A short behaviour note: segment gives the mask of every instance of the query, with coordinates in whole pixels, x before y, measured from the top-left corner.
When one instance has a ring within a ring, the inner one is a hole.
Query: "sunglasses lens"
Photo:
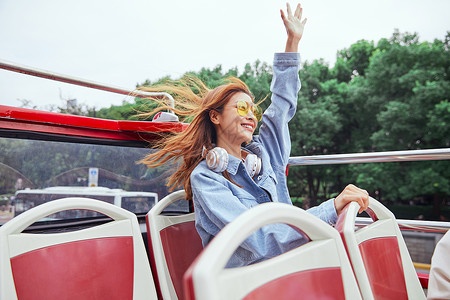
[[[253,113],[258,121],[261,121],[263,113],[261,107],[260,107],[256,105],[254,105],[253,108]]]
[[[246,116],[248,114],[249,108],[249,104],[245,101],[239,101],[237,104],[237,108],[238,114],[242,116]]]
[[[237,104],[237,111],[240,116],[244,116],[244,117],[248,114],[250,107],[249,103],[245,101],[239,101]],[[260,121],[262,118],[263,112],[261,108],[255,104],[255,105],[252,106],[252,111],[257,121]]]

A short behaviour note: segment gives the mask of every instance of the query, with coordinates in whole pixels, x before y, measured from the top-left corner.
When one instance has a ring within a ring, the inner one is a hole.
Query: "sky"
[[[0,60],[132,90],[147,79],[154,81],[165,76],[177,79],[187,72],[221,65],[224,72],[235,67],[242,71],[246,63],[252,63],[258,60],[271,64],[274,52],[283,52],[285,44],[286,34],[278,11],[286,7],[286,1],[272,0],[163,0],[0,0]],[[396,28],[401,32],[418,33],[421,41],[443,40],[450,29],[450,0],[380,0],[376,1],[356,0],[303,0],[303,17],[308,18],[299,51],[304,62],[322,58],[332,66],[335,61],[337,52],[362,39],[376,42],[382,38],[390,38]],[[28,100],[40,109],[49,110],[57,106],[64,106],[67,99],[77,99],[77,103],[99,108],[121,105],[125,101],[132,101],[130,97],[30,76],[0,69],[0,105],[21,106],[23,100]],[[293,7],[297,4],[290,2]]]

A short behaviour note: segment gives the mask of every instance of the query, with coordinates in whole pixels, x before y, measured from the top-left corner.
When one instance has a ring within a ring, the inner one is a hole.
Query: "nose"
[[[253,109],[249,109],[249,111],[247,115],[246,114],[246,119],[251,120],[253,120],[254,123],[257,123],[257,119],[252,110]]]

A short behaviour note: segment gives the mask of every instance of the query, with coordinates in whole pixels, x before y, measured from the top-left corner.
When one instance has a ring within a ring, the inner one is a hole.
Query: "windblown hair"
[[[243,92],[254,99],[246,84],[237,78],[233,77],[227,78],[224,84],[217,87],[211,90],[197,77],[189,76],[177,81],[172,81],[168,83],[149,87],[140,87],[139,90],[151,92],[167,92],[173,96],[175,100],[175,108],[169,107],[163,100],[155,99],[159,106],[148,113],[143,113],[139,115],[147,118],[162,110],[169,109],[173,110],[177,115],[187,118],[193,118],[187,129],[181,132],[166,136],[159,141],[154,147],[159,150],[148,155],[138,162],[146,165],[149,167],[157,167],[167,163],[171,165],[174,171],[167,182],[170,192],[182,185],[187,195],[186,199],[191,200],[193,196],[191,187],[190,176],[192,172],[202,159],[202,149],[204,145],[208,150],[213,148],[213,144],[216,143],[216,131],[213,123],[211,122],[209,113],[213,110],[221,113],[224,107],[235,93]],[[226,170],[223,174],[228,180],[232,181]]]

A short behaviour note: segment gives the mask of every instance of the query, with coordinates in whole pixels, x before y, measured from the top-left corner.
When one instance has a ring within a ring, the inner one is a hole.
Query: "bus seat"
[[[337,231],[329,225],[303,210],[295,206],[278,203],[265,203],[250,209],[225,226],[203,251],[186,272],[183,281],[186,299],[208,300],[223,299],[333,299],[361,299],[356,281],[342,242]],[[273,258],[254,264],[237,268],[225,268],[228,261],[238,246],[253,232],[266,225],[274,223],[284,223],[298,229],[306,235],[310,241],[294,249]]]
[[[64,299],[115,299],[119,300],[130,299],[153,299],[157,298],[149,263],[138,221],[134,214],[121,208],[102,201],[84,198],[64,198],[39,205],[17,216],[0,227],[0,300],[27,299],[39,300]],[[63,211],[80,209],[92,211],[108,216],[111,220],[103,224],[70,232],[44,233],[23,233],[25,229],[35,222],[45,217]]]
[[[183,299],[182,279],[184,273],[203,248],[201,240],[195,228],[195,214],[172,215],[162,214],[163,210],[171,204],[177,201],[185,199],[185,192],[182,190],[173,193],[165,197],[156,204],[148,213],[146,217],[149,251],[152,269],[159,298],[166,299]]]
[[[367,212],[374,222],[356,231],[355,230],[355,219],[360,207],[355,201],[345,207],[338,218],[336,226],[343,240],[362,294],[364,299],[426,299],[405,243],[393,213],[375,199],[370,198]]]

